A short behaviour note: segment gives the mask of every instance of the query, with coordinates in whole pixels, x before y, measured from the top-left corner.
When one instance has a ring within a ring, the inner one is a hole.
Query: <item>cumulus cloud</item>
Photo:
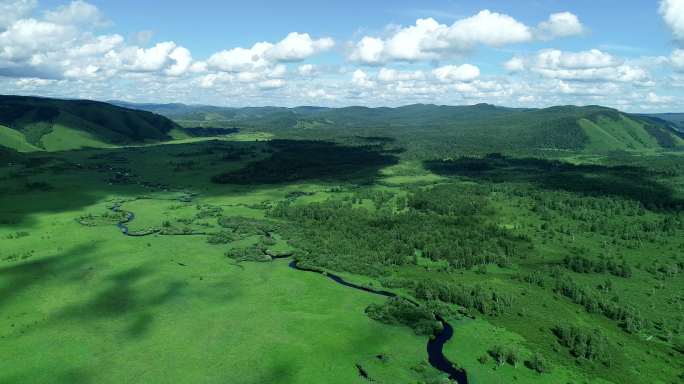
[[[648,92],[646,96],[646,102],[650,104],[667,104],[672,102],[674,98],[670,96],[660,96],[653,92]]]
[[[457,21],[450,27],[449,34],[450,39],[465,47],[471,47],[477,44],[483,44],[493,46],[500,46],[513,43],[518,43],[532,40],[532,32],[530,28],[508,15],[483,10],[474,16]]]
[[[349,56],[351,60],[366,64],[375,65],[395,61],[404,61],[411,62],[440,59],[470,51],[480,45],[498,47],[510,44],[529,42],[538,37],[546,39],[576,35],[583,31],[583,27],[577,16],[568,12],[552,14],[547,21],[541,23],[536,34],[534,29],[505,14],[483,10],[475,15],[458,20],[449,26],[438,22],[434,18],[418,19],[413,26],[396,28],[387,38],[364,36],[354,45]]]
[[[442,24],[431,18],[417,20],[415,25],[396,30],[392,35],[385,39],[367,36],[363,37],[355,46],[349,58],[367,64],[377,64],[392,61],[415,61],[436,59],[457,52],[463,52],[471,49],[480,44],[496,46],[527,41],[531,40],[532,34],[528,27],[509,16],[484,10],[471,17],[459,20],[450,26]]]
[[[334,42],[331,38],[312,39],[309,34],[293,32],[276,44],[268,42],[260,42],[255,44],[250,48],[237,47],[215,53],[206,61],[209,69],[227,72],[236,72],[264,70],[278,63],[287,62],[297,62],[302,61],[314,55],[330,49],[334,46]]]
[[[453,65],[449,65],[437,68],[433,72],[434,76],[439,80],[443,82],[468,82],[474,80],[480,76],[480,71],[478,67],[470,64],[464,64],[459,66]]]
[[[97,26],[107,25],[104,16],[96,6],[80,0],[78,0],[70,3],[70,4],[61,6],[54,10],[45,12],[45,20],[56,24],[73,25],[85,24]]]
[[[507,71],[512,72],[520,72],[524,70],[525,70],[525,61],[523,58],[519,57],[514,57],[504,63],[504,67]]]
[[[285,85],[285,81],[281,79],[267,79],[269,80],[264,80],[258,83],[258,87],[261,89],[266,90],[271,90],[280,88],[284,86]]]
[[[584,31],[584,27],[577,16],[569,12],[562,12],[560,13],[555,13],[550,15],[548,20],[540,23],[537,29],[537,35],[540,40],[550,40],[556,38],[573,36],[582,34]]]
[[[650,81],[650,76],[647,70],[639,66],[625,64],[623,59],[614,56],[596,49],[577,52],[570,52],[553,49],[539,51],[536,55],[529,57],[514,57],[503,65],[511,72],[530,71],[547,78],[568,81],[603,81],[632,82],[646,84]]]
[[[301,76],[310,76],[314,75],[316,71],[316,67],[314,65],[310,64],[305,64],[298,66],[297,71]]]
[[[415,71],[401,71],[393,69],[385,68],[381,68],[378,74],[378,80],[385,82],[405,81],[414,80],[421,80],[425,78],[424,72],[419,70]]]
[[[366,88],[370,88],[375,86],[375,82],[371,80],[370,76],[364,71],[360,69],[356,69],[352,74],[352,84],[353,84],[359,87]]]
[[[178,46],[172,41],[160,43],[149,49],[125,45],[123,37],[117,34],[107,35],[96,35],[91,28],[103,25],[104,17],[97,7],[83,1],[74,1],[69,4],[44,12],[43,19],[21,18],[13,21],[0,35],[0,75],[15,77],[60,78],[80,79],[112,76],[118,73],[133,72],[159,72],[171,76],[183,75],[192,65],[192,58],[188,49]]]
[[[267,66],[269,63],[264,57],[265,52],[272,48],[272,44],[264,42],[254,44],[251,48],[245,48],[239,47],[227,50],[221,51],[212,55],[207,61],[208,66],[212,69],[228,72],[236,72],[253,70]]]
[[[593,49],[588,51],[572,52],[566,52],[556,49],[540,51],[536,57],[537,67],[553,69],[586,69],[597,68],[614,67],[621,64],[622,60],[601,51],[597,49]]]
[[[678,103],[675,97],[661,94],[653,85],[663,80],[673,87],[684,85],[684,49],[675,49],[669,57],[623,59],[600,50],[574,52],[552,49],[513,57],[502,65],[510,74],[486,74],[473,64],[463,64],[463,56],[480,47],[496,47],[579,35],[586,31],[578,17],[570,12],[554,13],[540,23],[528,26],[508,15],[485,10],[446,25],[431,18],[419,19],[413,25],[388,27],[384,34],[361,37],[348,45],[350,59],[370,67],[353,68],[312,64],[305,60],[334,49],[335,40],[302,32],[291,32],[278,41],[263,41],[249,46],[229,47],[196,61],[191,51],[169,38],[155,41],[150,31],[129,35],[127,39],[118,34],[101,32],[98,28],[106,24],[105,15],[92,4],[79,0],[45,11],[36,11],[36,0],[0,0],[0,88],[7,92],[62,97],[82,97],[139,101],[175,101],[213,104],[220,99],[243,105],[258,104],[399,105],[419,102],[453,104],[492,102],[503,105],[602,104],[630,108],[643,105],[663,109]],[[661,13],[677,40],[681,41],[681,1],[661,1]],[[653,79],[646,68],[668,65],[681,72]]]
[[[675,69],[679,71],[684,71],[684,50],[680,49],[675,49],[672,53],[670,57],[670,62]]]
[[[37,0],[5,0],[0,2],[0,30],[6,28],[11,25],[16,21],[27,15],[37,6]]]
[[[182,46],[174,48],[168,55],[168,58],[175,63],[171,64],[165,72],[171,76],[178,76],[182,75],[189,69],[192,62],[192,56],[189,50]]]
[[[672,32],[676,40],[681,43],[684,43],[684,0],[662,0],[660,3],[659,11],[665,22]]]
[[[382,39],[378,38],[365,36],[357,43],[355,48],[351,54],[350,59],[368,64],[377,64],[386,60],[384,55],[385,43]]]
[[[303,33],[292,32],[285,38],[268,49],[265,53],[267,58],[279,62],[296,62],[301,61],[316,54],[329,50],[335,45],[334,40],[330,38],[323,38],[315,40],[311,38],[309,34]]]

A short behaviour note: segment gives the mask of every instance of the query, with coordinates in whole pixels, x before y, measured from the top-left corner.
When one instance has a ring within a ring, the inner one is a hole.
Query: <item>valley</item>
[[[39,118],[32,109],[12,121],[1,107],[0,190],[0,346],[0,382],[118,382],[450,383],[449,374],[435,367],[428,354],[430,340],[451,328],[453,332],[440,351],[467,379],[452,377],[458,383],[675,383],[681,379],[684,290],[684,155],[681,135],[665,123],[600,107],[561,107],[521,110],[484,105],[453,107],[422,105],[390,109],[265,109],[194,111],[152,116],[160,125],[141,136],[93,131],[92,125],[73,125],[61,131],[58,120]],[[106,107],[115,122],[140,111],[125,109],[122,116]],[[41,124],[52,130],[38,139],[28,139]],[[127,105],[159,112],[158,107]],[[386,291],[398,297],[371,294]]]

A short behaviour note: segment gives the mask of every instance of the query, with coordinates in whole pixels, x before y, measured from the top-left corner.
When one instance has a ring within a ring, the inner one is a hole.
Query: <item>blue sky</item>
[[[413,103],[469,104],[484,102],[502,105],[540,107],[556,104],[602,104],[630,111],[684,111],[684,0],[640,1],[592,0],[386,1],[264,1],[128,1],[0,0],[0,86],[3,93],[148,102],[178,102],[236,106],[255,105],[399,105]]]

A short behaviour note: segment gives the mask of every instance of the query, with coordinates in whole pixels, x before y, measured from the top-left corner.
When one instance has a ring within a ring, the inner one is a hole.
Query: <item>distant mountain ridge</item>
[[[658,114],[644,114],[643,116],[651,117],[659,119],[667,122],[671,124],[674,128],[680,132],[684,132],[684,113],[660,113]]]
[[[102,147],[163,141],[171,139],[172,131],[181,129],[176,123],[161,115],[139,109],[125,108],[102,102],[85,100],[63,100],[37,97],[9,96],[0,96],[0,145],[21,151],[49,150],[47,151],[74,149],[88,147]]]
[[[454,153],[568,151],[590,152],[684,150],[684,133],[677,130],[672,116],[630,114],[600,106],[557,106],[543,109],[501,107],[490,104],[459,106],[416,104],[393,108],[353,106],[341,108],[309,106],[287,107],[255,107],[235,108],[200,105],[170,104],[139,104],[117,101],[109,103],[80,100],[63,100],[32,97],[0,96],[0,146],[20,151],[64,150],[88,147],[102,147],[161,142],[196,132],[201,136],[211,136],[211,130],[205,135],[198,128],[221,128],[226,131],[266,132],[280,138],[328,140],[345,140],[352,137],[388,137],[410,152],[434,156],[450,156]],[[180,125],[192,128],[185,131]]]
[[[227,126],[266,131],[298,137],[320,137],[333,138],[340,135],[363,135],[403,137],[406,142],[426,140],[443,141],[442,146],[448,145],[496,150],[536,149],[541,150],[578,150],[590,152],[629,151],[647,151],[684,148],[684,135],[671,123],[658,116],[630,114],[602,106],[557,106],[539,109],[529,108],[510,108],[486,104],[463,106],[452,106],[428,104],[415,104],[392,108],[355,106],[336,108],[305,106],[291,108],[279,107],[259,107],[239,108],[176,104],[137,104],[125,103],[127,107],[143,109],[163,114],[183,123],[205,126]]]

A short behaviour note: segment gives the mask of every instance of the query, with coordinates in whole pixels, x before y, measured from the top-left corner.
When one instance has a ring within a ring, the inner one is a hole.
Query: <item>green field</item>
[[[575,124],[553,126],[587,134],[588,145],[562,151],[502,147],[465,150],[436,139],[436,128],[415,142],[409,129],[350,126],[348,131],[327,136],[328,124],[304,124],[303,132],[268,130],[256,123],[238,133],[217,137],[192,137],[177,130],[177,140],[141,140],[122,145],[99,140],[77,150],[65,144],[104,137],[91,129],[75,130],[55,124],[40,138],[41,148],[23,146],[33,130],[0,129],[2,145],[19,151],[0,150],[0,383],[226,382],[231,383],[449,383],[447,375],[430,366],[425,344],[441,328],[437,315],[448,320],[455,333],[443,348],[444,355],[467,373],[469,383],[678,383],[684,375],[684,160],[676,136],[664,136],[644,121],[604,115],[583,117]],[[303,267],[338,275],[358,285],[390,291],[403,298],[390,299],[339,284],[323,275],[289,268],[291,259]],[[390,113],[388,122],[422,115],[422,106]],[[535,127],[523,142],[550,143],[536,134],[552,128]],[[349,111],[327,111],[329,121],[339,122]],[[559,115],[568,111],[551,110],[534,113]],[[116,224],[125,223],[129,237]]]

